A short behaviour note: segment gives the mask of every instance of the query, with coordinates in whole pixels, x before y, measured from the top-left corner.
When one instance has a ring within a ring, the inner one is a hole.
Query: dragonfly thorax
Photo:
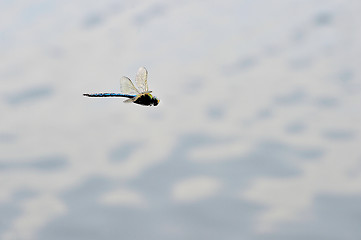
[[[158,105],[159,101],[157,98],[148,93],[149,94],[142,94],[138,96],[135,97],[133,101],[134,103],[147,106],[154,106]]]

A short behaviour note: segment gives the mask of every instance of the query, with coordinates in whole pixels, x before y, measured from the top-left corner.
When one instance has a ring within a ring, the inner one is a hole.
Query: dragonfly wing
[[[135,97],[122,101],[125,103],[134,103],[138,98],[136,95]]]
[[[148,91],[147,77],[148,73],[146,69],[144,67],[140,67],[136,75],[135,81],[137,85],[137,86],[142,93]]]
[[[126,77],[122,77],[120,80],[120,89],[123,94],[134,95],[138,95],[140,93],[135,87],[130,79]]]

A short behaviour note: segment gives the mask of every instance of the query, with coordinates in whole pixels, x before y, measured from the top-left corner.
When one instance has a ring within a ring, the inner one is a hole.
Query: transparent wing
[[[131,103],[135,102],[138,98],[138,96],[122,101],[125,103]]]
[[[136,75],[135,81],[137,85],[138,89],[139,87],[140,92],[147,92],[148,90],[147,77],[148,73],[146,69],[144,67],[140,67]]]
[[[135,87],[130,79],[126,77],[122,77],[120,80],[120,87],[121,93],[125,94],[134,95],[138,95],[140,93]]]

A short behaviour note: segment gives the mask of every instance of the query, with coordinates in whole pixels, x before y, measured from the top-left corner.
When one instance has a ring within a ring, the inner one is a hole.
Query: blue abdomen
[[[84,96],[91,97],[124,97],[131,98],[135,97],[135,95],[131,95],[116,93],[95,93],[91,94],[83,94]]]

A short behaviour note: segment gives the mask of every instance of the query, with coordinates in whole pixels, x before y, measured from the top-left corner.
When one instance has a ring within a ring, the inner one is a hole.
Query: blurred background
[[[233,240],[328,239],[361,240],[361,78],[361,2],[357,0],[284,0],[165,1],[159,0],[49,1],[1,0],[0,8],[0,240],[111,239],[228,239]],[[134,77],[140,65],[147,67],[149,88],[160,100],[158,107],[145,107],[133,104],[123,104],[121,98],[84,98],[82,93],[105,92],[119,92],[120,76]]]

